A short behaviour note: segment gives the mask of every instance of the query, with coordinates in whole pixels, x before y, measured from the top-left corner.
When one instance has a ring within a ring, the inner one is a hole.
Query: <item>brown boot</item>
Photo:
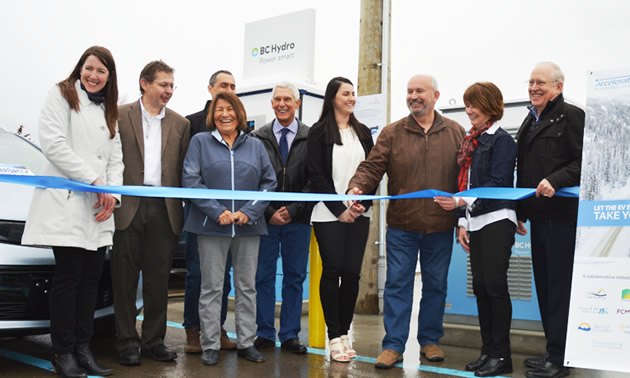
[[[237,343],[233,340],[228,337],[227,333],[223,327],[221,329],[221,335],[220,342],[222,351],[223,350],[233,350],[237,348]]]
[[[202,349],[200,343],[200,337],[199,328],[186,328],[186,343],[184,347],[185,353],[201,353]]]

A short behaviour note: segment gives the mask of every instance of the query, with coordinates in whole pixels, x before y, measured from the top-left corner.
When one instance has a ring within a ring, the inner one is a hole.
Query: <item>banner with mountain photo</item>
[[[577,235],[565,361],[566,366],[630,372],[630,288],[630,68],[625,69],[594,72],[589,73],[588,85]]]

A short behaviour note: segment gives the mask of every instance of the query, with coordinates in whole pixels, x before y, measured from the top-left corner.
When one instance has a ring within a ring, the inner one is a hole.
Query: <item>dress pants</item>
[[[51,336],[54,353],[59,354],[74,353],[75,345],[87,343],[91,340],[93,333],[93,323],[98,291],[98,286],[101,276],[106,247],[102,247],[95,251],[89,251],[84,249],[72,247],[53,247],[56,266],[50,296],[50,310]]]
[[[292,338],[297,338],[301,329],[301,321],[303,294],[303,283],[306,277],[311,229],[309,224],[295,224],[291,223],[283,226],[268,225],[268,235],[261,236],[256,277],[257,305],[257,335],[271,341],[276,339],[275,318],[275,308],[276,298],[275,293],[277,262],[280,255],[282,259],[283,278],[282,287],[282,302],[280,316],[280,329],[278,336],[281,343]]]
[[[227,255],[231,251],[234,274],[235,300],[235,319],[237,339],[237,348],[242,349],[253,346],[256,329],[256,295],[255,280],[257,267],[260,236],[253,236],[232,238],[228,237],[214,237],[198,235],[198,239],[201,274],[201,291],[199,305],[199,312],[201,331],[201,344],[204,351],[210,349],[219,350],[221,331],[220,316]]]
[[[493,358],[500,358],[511,359],[510,341],[509,337],[512,314],[512,305],[508,289],[507,274],[511,252],[511,248],[514,244],[516,225],[508,219],[503,219],[487,225],[477,231],[470,232],[470,259],[474,293],[477,299],[477,303],[482,343],[481,354],[486,354]]]
[[[133,221],[126,230],[117,230],[114,235],[114,246],[111,255],[111,267],[117,336],[116,347],[119,352],[131,347],[141,347],[147,350],[163,343],[166,332],[166,317],[168,302],[168,282],[178,236],[172,230],[163,198],[150,198],[142,197]],[[136,330],[136,295],[140,271],[143,278],[144,319],[142,323],[142,334],[141,339]]]
[[[356,218],[354,223],[330,222],[314,222],[313,226],[318,243],[322,262],[322,274],[320,282],[320,296],[329,340],[342,336],[347,334],[352,322],[358,292],[361,267],[369,230],[370,219],[363,216]]]
[[[548,361],[557,366],[563,366],[568,320],[572,275],[574,259],[576,235],[576,222],[560,222],[548,220],[531,220],[531,231],[532,256],[535,282],[542,322],[547,342],[546,348],[549,355]]]

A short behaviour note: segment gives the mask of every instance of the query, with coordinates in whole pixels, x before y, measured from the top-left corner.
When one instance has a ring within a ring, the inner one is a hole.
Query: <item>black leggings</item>
[[[102,247],[95,251],[88,251],[84,249],[72,247],[53,247],[56,264],[54,277],[50,295],[50,312],[51,336],[54,352],[58,354],[72,353],[75,349],[75,345],[87,343],[91,340],[93,333],[93,321],[97,298],[98,288],[102,270],[106,247]]]
[[[360,215],[354,223],[330,222],[314,222],[313,227],[318,242],[323,268],[320,284],[320,298],[327,327],[329,340],[346,335],[351,325],[358,292],[361,267],[369,230],[370,219]]]

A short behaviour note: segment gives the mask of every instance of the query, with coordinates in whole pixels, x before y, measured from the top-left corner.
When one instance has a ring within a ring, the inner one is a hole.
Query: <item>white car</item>
[[[0,182],[0,336],[40,334],[49,332],[49,304],[48,299],[54,273],[55,260],[51,248],[30,247],[20,245],[26,218],[30,204],[33,188],[28,186]],[[27,140],[16,134],[8,132],[0,128],[0,165],[9,165],[24,166],[35,175],[39,173],[46,159],[39,148]],[[114,311],[109,258],[107,254],[99,287],[95,318],[100,322],[113,322]],[[140,284],[136,304],[139,313],[143,304]]]

